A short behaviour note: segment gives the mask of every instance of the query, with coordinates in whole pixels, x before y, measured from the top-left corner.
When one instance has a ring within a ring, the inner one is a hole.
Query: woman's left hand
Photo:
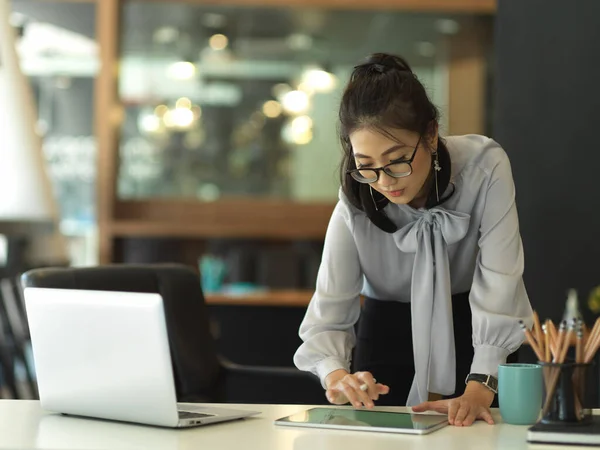
[[[494,397],[494,393],[480,383],[474,381],[470,381],[467,386],[463,395],[456,398],[444,400],[424,402],[412,408],[414,412],[436,411],[436,412],[448,415],[448,420],[449,424],[457,426],[470,426],[474,421],[479,419],[484,420],[489,424],[495,424],[491,415],[490,408]]]

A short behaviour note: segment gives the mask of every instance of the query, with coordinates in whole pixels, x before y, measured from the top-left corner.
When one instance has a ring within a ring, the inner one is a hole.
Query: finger
[[[455,420],[459,407],[460,403],[457,401],[451,401],[449,402],[448,411],[448,421],[451,425],[455,425]]]
[[[356,386],[356,380],[352,378],[348,377],[347,381],[345,380],[341,382],[342,386],[342,391],[344,394],[355,408],[360,408],[363,403],[360,394],[366,397],[366,394],[360,390],[360,386]],[[351,385],[353,380],[355,385]]]
[[[374,407],[373,402],[367,392],[361,389],[361,384],[358,378],[355,376],[349,375],[351,376],[344,377],[343,381],[345,382],[353,388],[358,399],[361,404],[355,407],[359,407],[363,404],[368,408]]]
[[[472,408],[471,410],[464,420],[462,422],[462,426],[471,426],[476,419],[476,413],[475,415]]]
[[[490,411],[488,409],[484,409],[479,415],[478,417],[483,420],[485,420],[488,424],[492,425],[495,423]]]
[[[463,402],[456,402],[458,405],[458,409],[454,418],[454,424],[458,426],[462,426],[464,421],[469,414],[471,410],[471,406],[469,403]]]
[[[371,387],[366,383],[360,385],[360,390],[364,392],[368,395],[371,400],[378,400],[379,396],[377,392],[377,388],[375,387]],[[375,391],[374,395],[368,391]]]
[[[371,400],[376,400],[376,397],[372,396],[368,391],[369,391],[369,385],[366,383],[364,383],[360,385],[360,390],[366,393],[368,393],[367,394]]]
[[[333,404],[341,405],[347,403],[349,401],[344,394],[336,389],[331,388],[326,391],[326,397],[329,402]]]
[[[435,411],[439,413],[444,414],[448,413],[448,406],[449,400],[438,400],[440,401],[424,402],[411,408],[415,412]]]
[[[370,372],[359,372],[355,375],[360,381],[365,383],[361,385],[361,390],[367,393],[370,398],[374,400],[378,398],[378,390],[376,386],[376,381]]]
[[[379,395],[385,395],[389,393],[390,391],[390,387],[386,385],[378,383],[376,385],[378,392]]]
[[[415,412],[422,412],[429,411],[430,409],[430,402],[424,402],[422,403],[421,403],[412,407],[412,411]]]

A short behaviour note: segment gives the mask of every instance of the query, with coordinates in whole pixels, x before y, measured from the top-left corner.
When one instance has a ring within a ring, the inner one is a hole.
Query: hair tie
[[[376,72],[381,74],[385,73],[393,68],[388,65],[381,63],[363,63],[365,64],[361,64],[354,67],[355,70],[363,69],[364,70],[368,73],[374,73]]]
[[[372,65],[372,68],[376,71],[380,73],[384,73],[386,72],[388,68],[382,64],[376,63]]]

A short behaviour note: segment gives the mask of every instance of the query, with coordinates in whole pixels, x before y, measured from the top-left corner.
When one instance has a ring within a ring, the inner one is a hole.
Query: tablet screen
[[[292,424],[336,425],[347,426],[416,430],[425,430],[438,427],[441,424],[447,422],[447,417],[440,415],[431,415],[393,412],[329,408],[314,408],[280,419],[276,422]]]

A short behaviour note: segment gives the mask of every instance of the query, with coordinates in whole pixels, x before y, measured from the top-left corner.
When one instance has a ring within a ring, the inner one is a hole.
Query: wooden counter
[[[314,290],[269,290],[267,291],[244,294],[231,294],[213,293],[204,295],[207,305],[238,305],[261,306],[296,307],[306,307],[311,300]]]

